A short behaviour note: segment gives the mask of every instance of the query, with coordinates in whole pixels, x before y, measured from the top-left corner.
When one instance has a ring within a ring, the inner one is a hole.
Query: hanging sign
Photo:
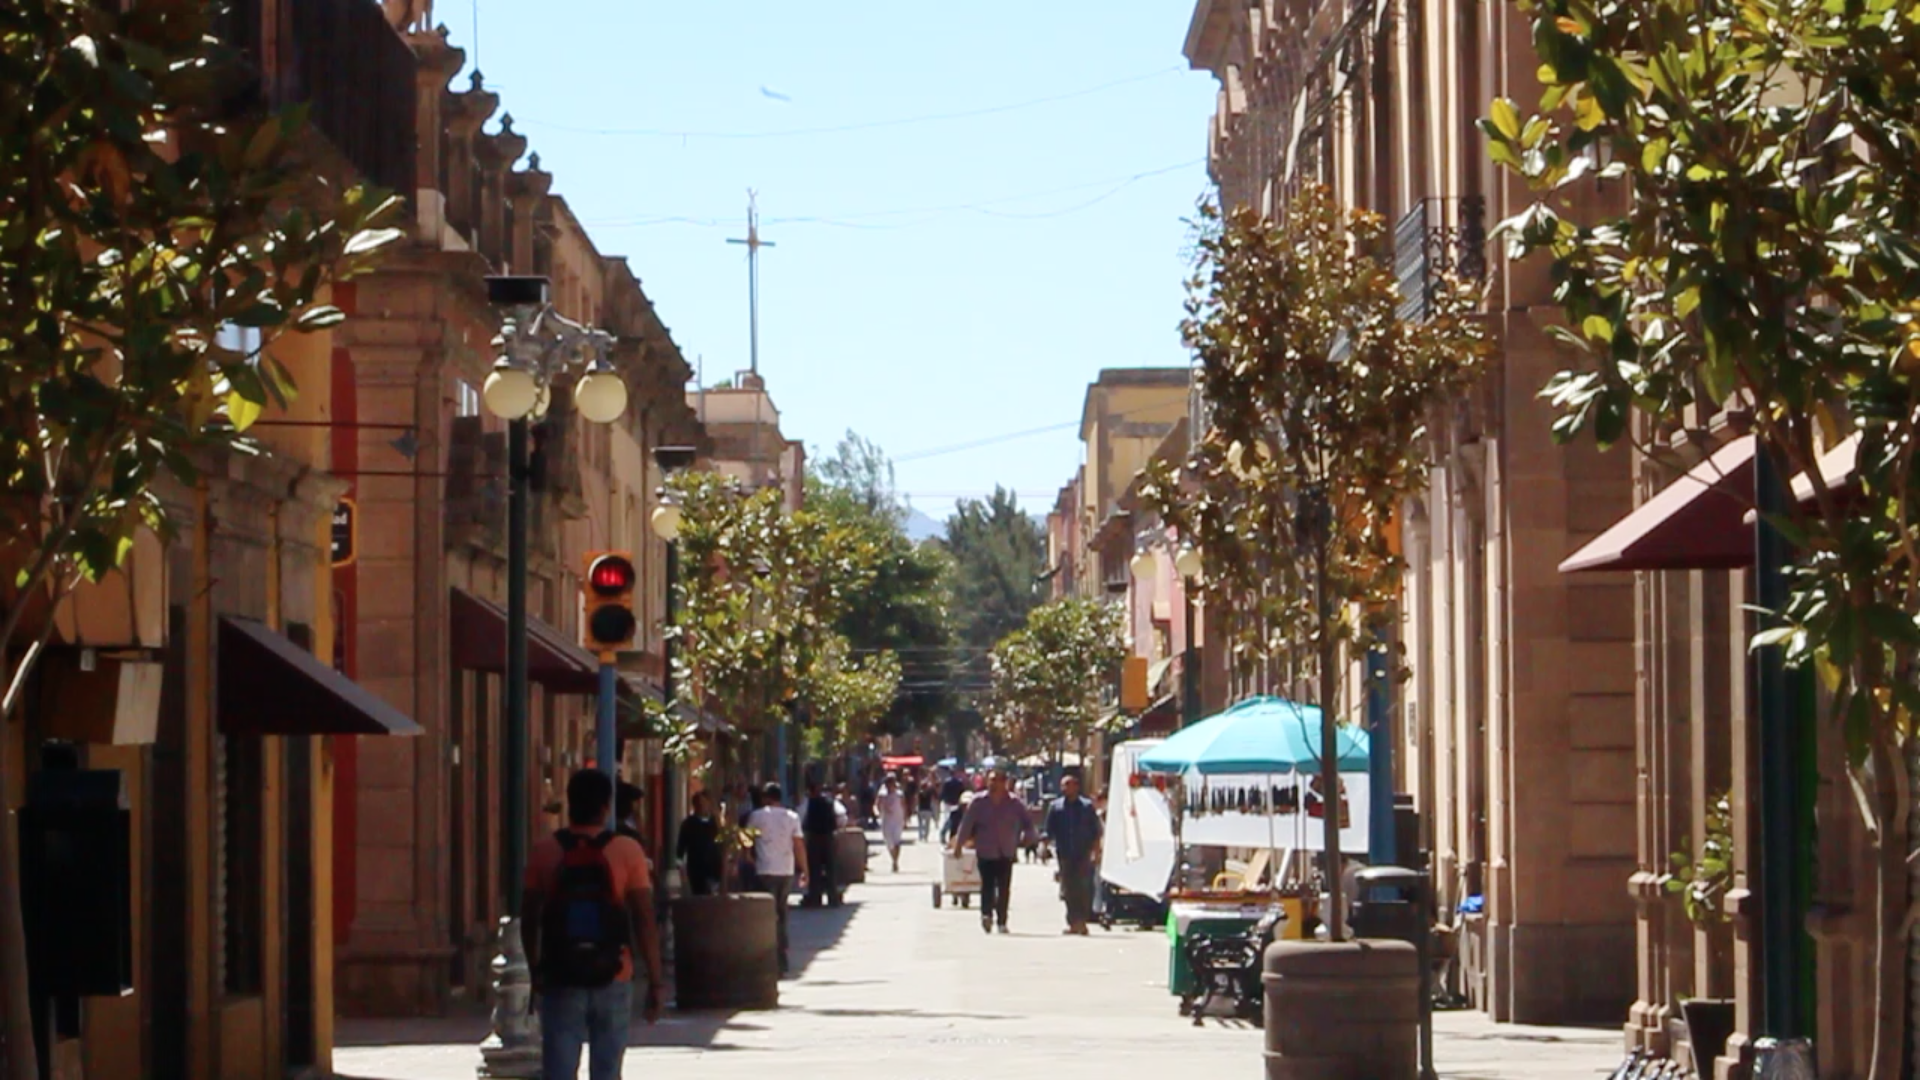
[[[342,497],[336,504],[331,517],[331,566],[335,568],[345,567],[353,564],[357,557],[357,531],[358,527],[357,504],[350,498]]]

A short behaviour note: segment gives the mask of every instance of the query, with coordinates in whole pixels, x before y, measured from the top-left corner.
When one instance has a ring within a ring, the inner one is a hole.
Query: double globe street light
[[[482,1046],[482,1076],[532,1078],[541,1075],[541,1046],[537,1018],[529,1011],[530,977],[519,927],[519,897],[529,833],[527,608],[530,469],[528,445],[530,423],[546,419],[554,385],[576,368],[584,370],[571,389],[574,408],[588,421],[604,424],[618,420],[626,411],[629,389],[609,359],[615,335],[564,317],[548,303],[548,279],[535,276],[488,277],[488,302],[504,312],[500,333],[493,340],[497,358],[481,392],[487,412],[508,422],[507,604],[505,666],[504,824],[506,915],[500,927],[500,952],[491,963],[496,976],[492,1031]],[[601,711],[613,707],[603,679]],[[603,766],[611,773],[615,764],[608,754]]]

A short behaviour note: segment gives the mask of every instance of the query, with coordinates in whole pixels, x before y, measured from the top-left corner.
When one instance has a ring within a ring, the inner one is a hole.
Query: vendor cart
[[[956,855],[950,851],[943,853],[942,881],[932,886],[933,905],[937,908],[942,906],[944,897],[953,897],[961,908],[971,907],[971,898],[982,890],[982,881],[979,871],[976,852],[969,848]]]

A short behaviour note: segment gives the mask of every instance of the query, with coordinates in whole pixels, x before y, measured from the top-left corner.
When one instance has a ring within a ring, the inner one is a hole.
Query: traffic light
[[[612,652],[629,648],[638,626],[633,607],[637,574],[630,554],[623,552],[598,552],[588,554],[586,561],[583,631],[583,645],[594,652]]]

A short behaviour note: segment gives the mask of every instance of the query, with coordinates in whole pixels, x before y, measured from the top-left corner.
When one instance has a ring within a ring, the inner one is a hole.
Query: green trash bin
[[[1257,925],[1257,920],[1248,917],[1232,916],[1206,916],[1189,919],[1183,932],[1173,913],[1169,912],[1167,927],[1169,943],[1169,991],[1174,996],[1184,999],[1200,994],[1200,988],[1188,961],[1187,940],[1193,937],[1235,937],[1245,935]]]

